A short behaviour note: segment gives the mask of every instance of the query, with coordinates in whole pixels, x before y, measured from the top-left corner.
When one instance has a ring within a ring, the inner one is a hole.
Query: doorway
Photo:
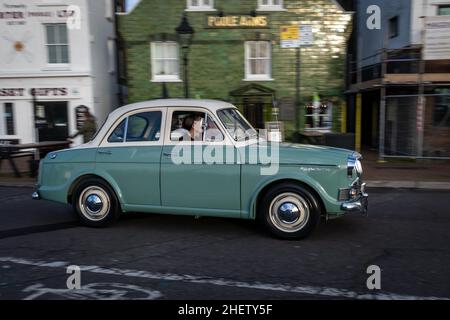
[[[265,129],[265,121],[269,121],[269,116],[268,115],[273,105],[275,97],[275,90],[256,84],[251,83],[230,92],[230,95],[234,104],[239,107],[244,116],[255,129]]]
[[[65,141],[68,137],[68,112],[67,101],[62,102],[36,102],[34,113],[35,114],[36,142],[47,141]]]
[[[264,127],[264,107],[263,103],[259,102],[253,102],[246,99],[244,99],[243,108],[243,112],[244,116],[250,123],[254,128],[259,129],[263,129]]]

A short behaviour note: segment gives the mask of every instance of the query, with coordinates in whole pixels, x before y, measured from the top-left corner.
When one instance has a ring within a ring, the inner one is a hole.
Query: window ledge
[[[276,11],[287,11],[287,9],[279,6],[264,6],[256,9],[257,12],[261,12]]]
[[[160,82],[158,83],[167,82],[184,82],[181,79],[177,78],[163,78],[155,77],[151,79],[150,82]]]
[[[184,10],[187,12],[216,12],[217,10],[217,9],[205,7],[200,7],[196,8],[188,8]]]
[[[42,71],[71,71],[71,68],[69,64],[47,64],[47,66],[43,68],[42,67]]]
[[[247,77],[242,80],[244,81],[274,81],[274,79],[270,77]]]

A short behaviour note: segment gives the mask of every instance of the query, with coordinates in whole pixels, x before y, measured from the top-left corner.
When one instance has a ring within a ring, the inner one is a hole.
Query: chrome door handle
[[[99,154],[112,155],[112,152],[110,151],[98,151]]]
[[[173,155],[170,153],[163,153],[163,156],[166,157],[170,157]]]

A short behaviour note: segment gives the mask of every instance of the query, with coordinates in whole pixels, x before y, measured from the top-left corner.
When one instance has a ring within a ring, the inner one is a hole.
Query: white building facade
[[[118,101],[115,48],[115,27],[114,6],[112,0],[46,0],[36,1],[14,0],[0,0],[0,140],[15,139],[22,143],[63,140],[77,132],[77,122],[76,111],[79,106],[87,106],[96,119],[98,125],[105,119],[109,112],[118,106]],[[82,137],[76,137],[74,144],[82,143]]]

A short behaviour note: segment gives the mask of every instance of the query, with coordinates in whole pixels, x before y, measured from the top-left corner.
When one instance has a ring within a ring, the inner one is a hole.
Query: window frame
[[[318,113],[313,109],[311,114],[309,114],[305,111],[304,115],[305,125],[305,130],[306,132],[311,131],[326,132],[324,133],[330,132],[332,131],[333,125],[333,120],[334,104],[330,103],[331,104],[327,104],[327,108],[329,108],[326,113],[320,113],[320,109]],[[320,124],[320,118],[324,119],[324,122],[330,124],[327,126],[321,126],[323,127],[318,126],[306,127],[306,124],[308,124],[308,119],[312,119],[313,124],[315,116],[318,119]],[[322,108],[323,103],[320,104],[322,105],[318,108]]]
[[[400,19],[399,15],[397,15],[390,18],[389,17],[388,24],[388,35],[389,39],[393,39],[398,37],[400,33]],[[395,25],[395,29],[394,31],[392,27],[394,21],[396,22]]]
[[[114,121],[114,122],[102,138],[99,147],[120,147],[143,146],[160,146],[164,145],[165,131],[166,108],[152,107],[142,108],[130,111],[123,114]],[[128,118],[136,114],[145,113],[148,112],[161,112],[161,120],[160,133],[159,140],[155,141],[126,141],[127,128],[128,124]],[[109,142],[108,140],[110,136],[115,130],[122,122],[124,120],[126,120],[125,129],[125,134],[124,141],[120,142]]]
[[[151,82],[183,82],[180,78],[180,46],[178,42],[174,41],[152,41],[150,44],[150,48],[151,78]],[[155,73],[156,67],[156,60],[176,60],[177,64],[177,74],[167,75],[158,75]],[[166,44],[168,43],[172,43],[176,45],[176,59],[170,58],[165,58],[161,59],[159,58],[155,58],[156,48],[156,44]]]
[[[4,102],[3,107],[3,118],[5,126],[5,134],[8,136],[14,136],[16,135],[15,112],[15,107],[13,102]],[[12,128],[11,128],[8,126],[8,122],[6,114],[7,113],[6,110],[7,105],[9,105],[11,109],[11,122]],[[8,133],[9,129],[12,129],[12,133]]]
[[[258,0],[258,6],[257,11],[285,11],[288,9],[284,8],[284,2],[283,0],[279,0],[280,2],[280,4],[279,5],[273,4],[273,0],[266,0],[270,3],[265,5],[265,4],[262,3],[263,0]]]
[[[210,1],[210,5],[204,5],[204,0],[196,0],[202,3],[200,4],[202,5],[194,6],[192,4],[192,0],[186,0],[186,7],[185,11],[190,12],[198,12],[213,11],[217,11],[214,7],[214,0],[208,0]]]
[[[446,16],[450,15],[450,4],[438,4],[437,6],[437,10],[436,15],[439,16]],[[449,13],[447,14],[441,14],[440,11],[441,9],[445,9],[449,10]]]
[[[65,67],[70,65],[71,61],[70,48],[70,41],[69,37],[70,37],[69,29],[65,23],[44,23],[43,22],[46,53],[46,62],[47,66],[52,67],[56,67],[61,66]],[[67,37],[67,42],[65,43],[57,43],[49,44],[48,33],[47,27],[50,26],[54,26],[56,25],[60,25],[65,26],[66,30]],[[50,46],[60,47],[64,46],[67,47],[67,62],[50,62],[50,53],[49,48]]]
[[[246,41],[244,45],[245,45],[245,76],[244,81],[273,81],[272,74],[272,47],[270,41],[262,41],[256,40],[258,41]],[[251,47],[250,46],[255,43],[260,43],[258,42],[263,42],[268,44],[268,54],[266,58],[256,57],[258,58],[250,58]],[[264,74],[251,74],[250,71],[251,71],[250,60],[268,60],[267,65],[268,73]]]
[[[14,102],[8,101],[3,101],[0,105],[0,137],[6,137],[10,138],[13,137],[17,137],[17,129],[15,111],[15,106]],[[11,106],[12,120],[12,133],[8,133],[8,124],[6,114],[6,107],[8,104]]]

